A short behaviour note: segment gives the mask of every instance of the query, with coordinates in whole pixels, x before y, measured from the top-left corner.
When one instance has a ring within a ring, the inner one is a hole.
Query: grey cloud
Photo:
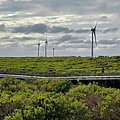
[[[37,24],[33,25],[29,25],[25,27],[23,26],[18,27],[14,28],[13,32],[16,33],[43,33],[47,32],[47,26],[44,24]]]
[[[100,40],[99,39],[98,44],[115,44],[115,42],[111,40]]]
[[[58,9],[62,7],[62,8],[70,6],[81,6],[81,1],[76,0],[72,1],[74,0],[60,0],[58,1],[54,0],[50,1],[52,0],[48,0],[46,1],[42,1],[42,3],[48,7],[50,7],[54,9]]]
[[[0,31],[3,32],[5,31],[5,26],[6,25],[2,24],[0,26]]]
[[[17,44],[19,43],[15,42],[11,44],[9,44],[9,47],[17,47],[19,45]]]
[[[83,40],[75,39],[77,40],[73,40],[68,43],[77,44],[84,43],[84,40]]]
[[[120,12],[120,8],[119,10],[120,5],[120,1],[118,0],[114,0],[116,1],[112,0],[101,1],[103,0],[94,2],[94,7],[92,4],[92,11],[94,11],[94,13],[101,13],[106,14],[111,13],[115,13],[115,14]]]
[[[32,9],[34,5],[33,5],[31,1],[19,1],[9,0],[11,1],[6,1],[2,2],[0,9],[2,11],[12,11],[13,12],[18,11],[22,11],[30,9]]]
[[[11,38],[9,37],[1,37],[2,40],[5,40]]]
[[[43,6],[47,9],[49,9],[53,12],[57,14],[58,14],[58,12],[64,11],[64,13],[67,12],[74,12],[72,11],[76,12],[76,8],[79,8],[79,10],[82,2],[83,4],[83,1],[76,0],[72,1],[74,0],[58,0],[60,1],[54,0],[46,0],[48,1],[41,0],[37,1],[39,0],[36,1],[36,0],[31,1],[33,0],[29,1],[18,1],[8,0],[10,1],[6,1],[2,2],[0,9],[0,11],[7,11],[11,12],[22,11],[30,10],[32,13],[33,12],[37,9],[38,14],[41,10],[42,12],[41,6]],[[49,15],[50,13],[51,15],[50,11],[47,11]],[[31,10],[33,10],[32,12]],[[46,14],[45,12],[44,14]]]
[[[106,33],[113,32],[117,32],[118,30],[118,28],[105,28],[107,29],[103,30],[104,35]]]
[[[13,39],[20,40],[25,40],[23,41],[28,40],[33,40],[35,38],[31,37],[18,37]]]
[[[79,37],[74,37],[71,35],[65,35],[60,38],[58,38],[50,40],[51,42],[52,40],[52,44],[57,45],[59,45],[63,43],[63,44],[72,42],[73,41],[77,39]]]
[[[99,22],[100,21],[104,22],[108,20],[108,17],[106,16],[102,16],[99,18]]]
[[[61,32],[68,33],[74,32],[74,30],[69,30],[68,28],[62,27],[58,27],[54,26],[48,30],[50,31],[48,32],[53,33],[57,33]]]
[[[86,43],[84,42],[86,41],[85,37],[79,37],[81,38],[77,37],[73,37],[75,38],[72,40],[71,39],[69,43],[76,44]]]
[[[69,35],[66,35],[62,36],[62,37],[58,39],[53,39],[49,41],[52,41],[52,44],[56,45],[60,45],[67,44],[76,45],[85,44],[86,42],[86,41],[85,37],[80,37],[80,38],[76,36]],[[89,44],[88,42],[86,45]]]
[[[86,0],[62,0],[56,1],[58,0],[54,0],[50,1],[52,0],[46,0],[48,1],[44,1],[43,4],[48,7],[49,7],[55,11],[55,10],[59,12],[64,11],[65,14],[65,12],[70,13],[85,14],[89,14],[89,16],[91,12],[91,14],[96,13],[96,14],[101,12],[106,13],[106,8],[108,7],[112,8],[112,5],[110,4],[112,1],[112,0],[108,2],[106,2],[95,0],[94,2],[89,0],[90,1]],[[115,0],[114,3],[115,5]],[[109,12],[108,10],[107,12]],[[117,10],[116,11],[117,13]]]
[[[13,32],[16,33],[43,33],[47,32],[52,33],[58,33],[62,32],[67,33],[71,33],[75,31],[73,30],[69,30],[68,28],[62,27],[58,27],[54,26],[50,28],[47,28],[49,27],[44,24],[36,24],[34,25],[30,25],[23,27],[25,26],[22,26],[14,28]]]
[[[87,44],[91,44],[91,40],[85,40],[84,43]]]
[[[64,49],[70,49],[68,48],[73,49],[76,50],[73,48],[90,48],[90,46],[85,44],[63,44],[65,45],[60,45],[59,48]]]
[[[12,38],[9,37],[8,39],[6,38],[7,39],[2,39],[2,42],[7,42],[12,43],[16,42],[16,40]]]
[[[2,37],[1,40],[5,42],[11,42],[11,43],[24,41],[33,40],[36,38],[32,37],[12,37],[14,38],[8,37]]]
[[[98,44],[109,44],[107,45],[116,44],[120,44],[120,40],[118,39],[115,39],[111,40],[100,40],[99,39]]]
[[[28,10],[32,12],[36,11],[37,13],[41,13],[38,15],[43,15],[43,8],[40,7],[44,7],[47,12],[44,12],[44,14],[46,14],[50,15],[52,10],[52,15],[54,14],[58,15],[58,13],[63,14],[69,13],[84,14],[92,15],[94,12],[94,14],[103,13],[103,14],[108,13],[119,13],[120,11],[119,6],[120,8],[120,1],[116,0],[116,1],[111,0],[107,1],[99,1],[97,0],[93,2],[94,1],[82,0],[58,0],[60,1],[54,0],[43,0],[35,1],[37,0],[23,1],[18,1],[8,0],[10,1],[6,1],[2,2],[1,6],[0,7],[0,11],[13,11],[11,12],[20,11],[24,11]],[[41,12],[42,10],[42,14]]]
[[[87,33],[91,31],[88,29],[78,29],[80,30],[76,30],[75,33]]]
[[[67,35],[63,36],[58,40],[63,42],[72,40],[76,39],[76,37],[72,37],[72,35]]]
[[[74,33],[74,30],[72,28],[71,30],[65,31],[65,33]]]
[[[1,37],[2,42],[11,42],[13,41],[9,38],[11,37]]]

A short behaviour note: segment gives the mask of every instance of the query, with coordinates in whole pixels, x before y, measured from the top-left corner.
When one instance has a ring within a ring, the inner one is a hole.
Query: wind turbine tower
[[[54,58],[54,54],[55,48],[53,48],[53,56]]]
[[[46,36],[45,47],[45,57],[47,57],[47,47],[48,43],[47,38],[47,34]]]
[[[91,57],[93,57],[93,39],[95,39],[95,43],[97,47],[96,35],[96,32],[97,22],[94,28],[90,26],[91,27],[92,35],[92,48],[91,53]]]
[[[40,45],[40,41],[38,44],[38,57],[39,57]]]

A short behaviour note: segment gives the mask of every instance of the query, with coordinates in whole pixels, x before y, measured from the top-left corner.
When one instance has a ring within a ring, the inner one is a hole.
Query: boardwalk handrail
[[[120,75],[110,76],[73,76],[61,77],[57,76],[59,77],[49,77],[35,76],[19,75],[5,74],[0,74],[0,78],[3,78],[9,76],[16,77],[14,78],[21,79],[32,78],[37,79],[50,78],[54,78],[52,79],[59,78],[64,79],[77,80],[120,80]]]

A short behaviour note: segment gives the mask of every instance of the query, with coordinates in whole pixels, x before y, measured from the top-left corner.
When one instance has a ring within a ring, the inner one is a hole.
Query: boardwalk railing
[[[20,75],[5,74],[0,74],[0,78],[4,78],[5,77],[10,76],[14,77],[18,79],[24,79],[29,78],[38,79],[49,78],[53,79],[52,78],[54,79],[59,78],[64,79],[68,78],[67,79],[80,81],[85,80],[85,81],[88,80],[94,81],[98,80],[96,81],[101,80],[120,80],[120,75],[112,76],[74,76],[62,77],[58,76],[60,77],[49,77],[35,76]]]

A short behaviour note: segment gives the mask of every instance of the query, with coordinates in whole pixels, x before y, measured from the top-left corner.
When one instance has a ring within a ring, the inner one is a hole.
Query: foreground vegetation
[[[8,70],[5,72],[12,74],[24,74],[31,75],[50,76],[71,76],[90,75],[101,75],[101,68],[104,67],[105,69],[105,75],[120,75],[120,56],[114,56],[110,57],[106,56],[102,56],[94,58],[86,57],[57,57],[51,58],[39,57],[41,58],[35,57],[1,57],[0,60],[0,73],[3,73],[4,69]]]
[[[101,87],[95,84],[91,84],[85,85],[81,83],[76,87],[72,87],[72,82],[66,79],[65,80],[57,79],[40,79],[42,80],[26,79],[25,81],[21,81],[11,77],[7,77],[0,80],[0,119],[3,120],[120,120],[120,91],[119,89],[111,88],[107,88]]]

